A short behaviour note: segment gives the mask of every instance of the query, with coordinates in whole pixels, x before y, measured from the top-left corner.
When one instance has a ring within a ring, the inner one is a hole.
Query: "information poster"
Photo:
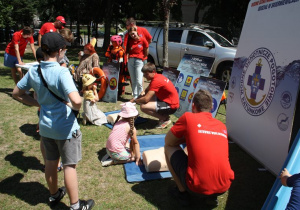
[[[177,69],[171,68],[164,68],[162,75],[163,75],[169,79],[173,84],[174,86],[176,82],[179,74],[180,73]]]
[[[194,93],[198,92],[201,88],[201,90],[206,90],[210,92],[212,96],[213,102],[213,107],[211,111],[213,117],[215,117],[217,113],[218,107],[219,107],[223,92],[224,92],[226,86],[226,82],[219,80],[211,78],[201,76],[198,83]],[[192,110],[192,101],[190,101],[190,105],[188,111],[191,112]]]
[[[193,97],[194,92],[199,80],[200,76],[202,76],[207,77],[210,73],[214,60],[214,58],[195,55],[185,54],[182,59],[178,67],[179,72],[180,71],[179,75],[175,84],[175,87],[178,92],[180,105],[179,109],[175,112],[175,116],[179,117],[188,110],[191,101]]]
[[[112,63],[107,63],[103,64],[103,68],[102,69],[104,73],[107,78],[108,85],[107,86],[106,92],[102,100],[108,102],[115,103],[117,102],[118,90],[119,71],[119,63],[115,63],[111,62]]]
[[[229,137],[247,151],[273,173],[278,174],[287,156],[289,148],[292,128],[294,119],[295,107],[298,95],[300,71],[300,44],[299,40],[300,34],[299,26],[300,14],[300,0],[272,0],[264,1],[252,0],[249,4],[234,63],[229,86],[227,101],[226,123],[228,130]]]

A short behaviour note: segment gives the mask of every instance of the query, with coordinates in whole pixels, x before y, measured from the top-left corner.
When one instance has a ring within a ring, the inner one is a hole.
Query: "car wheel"
[[[227,83],[228,86],[229,83],[232,69],[232,67],[228,66],[224,66],[221,70],[219,74],[219,79]]]
[[[151,62],[151,63],[155,64],[154,61],[153,57],[149,55],[148,54],[147,62]]]

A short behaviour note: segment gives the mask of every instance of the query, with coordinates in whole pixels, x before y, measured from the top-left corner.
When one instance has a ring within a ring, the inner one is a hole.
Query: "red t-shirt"
[[[128,50],[129,58],[138,58],[144,60],[148,57],[146,56],[144,56],[144,49],[149,47],[148,42],[142,37],[140,37],[139,40],[129,39],[128,42]]]
[[[163,101],[170,105],[171,109],[175,109],[179,108],[179,98],[178,93],[173,84],[169,79],[161,74],[155,74],[154,78],[151,81],[149,85],[149,90],[154,91],[156,96],[159,100]]]
[[[57,29],[55,28],[53,23],[51,22],[46,22],[48,23],[44,23],[41,28],[39,32],[39,34],[43,35],[42,36],[47,33],[50,32],[56,32]]]
[[[23,30],[22,30],[15,32],[13,35],[12,40],[7,46],[5,52],[9,54],[9,55],[16,56],[15,49],[14,45],[17,44],[19,45],[19,52],[21,57],[25,56],[24,55],[25,50],[28,42],[31,44],[34,43],[34,40],[32,36],[26,39],[22,37]]]
[[[142,37],[146,39],[149,45],[150,40],[151,42],[152,37],[146,28],[141,27],[137,27],[137,33],[139,37]],[[127,33],[126,32],[124,39],[124,45],[123,43],[124,47],[125,51],[126,51],[127,44],[128,42],[128,38],[129,34]]]
[[[234,173],[231,168],[229,161],[228,143],[226,126],[218,120],[212,117],[212,114],[207,112],[193,113],[187,112],[182,115],[171,129],[171,131],[178,139],[185,136],[188,154],[188,166],[186,176],[186,183],[189,189],[196,193],[208,195],[218,193],[222,193],[228,190],[234,178]]]

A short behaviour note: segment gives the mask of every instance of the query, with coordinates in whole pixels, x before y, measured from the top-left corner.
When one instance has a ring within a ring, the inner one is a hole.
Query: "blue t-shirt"
[[[299,174],[295,174],[288,178],[287,181],[287,186],[292,187],[293,187],[291,194],[291,196],[288,204],[286,208],[287,210],[294,209],[300,209],[300,172]]]
[[[74,114],[72,112],[71,108],[67,106],[63,103],[54,97],[44,85],[39,74],[38,74],[37,70],[38,64],[29,69],[28,73],[19,81],[17,85],[19,89],[30,90],[32,87],[36,93],[38,98],[38,102],[41,106],[40,115],[40,120],[39,127],[41,136],[46,137],[53,139],[60,140],[70,139],[73,132],[80,128],[78,124]],[[62,67],[56,62],[42,61],[40,64],[42,73],[45,80],[48,85],[48,88],[58,96],[66,101],[70,102],[68,96],[71,92],[78,91],[74,83],[71,75],[69,71],[66,67]]]

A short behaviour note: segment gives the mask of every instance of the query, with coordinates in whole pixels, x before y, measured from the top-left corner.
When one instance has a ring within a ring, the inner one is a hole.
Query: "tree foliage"
[[[207,8],[207,9],[204,13],[202,23],[209,24],[209,25],[222,27],[221,33],[225,35],[228,38],[239,37],[241,29],[243,25],[249,1],[229,0],[225,1],[217,0],[195,0],[202,9]]]

